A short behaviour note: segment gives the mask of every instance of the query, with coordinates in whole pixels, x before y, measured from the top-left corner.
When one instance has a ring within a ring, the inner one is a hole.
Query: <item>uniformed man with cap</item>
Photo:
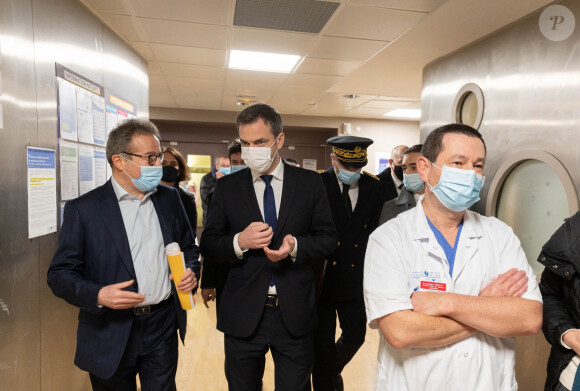
[[[342,390],[343,386],[340,374],[345,365],[351,360],[364,341],[366,332],[366,319],[363,295],[363,278],[364,260],[368,237],[377,226],[382,207],[380,182],[377,177],[361,170],[367,163],[367,147],[373,143],[371,139],[352,136],[335,136],[326,141],[332,148],[331,158],[333,166],[321,173],[326,189],[334,221],[339,237],[338,247],[328,258],[320,275],[318,310],[319,320],[315,335],[316,359],[313,374],[314,391]],[[335,343],[336,321],[337,314],[342,332],[341,336]]]

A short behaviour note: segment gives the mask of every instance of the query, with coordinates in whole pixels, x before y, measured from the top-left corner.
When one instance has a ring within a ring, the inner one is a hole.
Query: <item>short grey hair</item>
[[[129,119],[111,131],[108,138],[106,149],[107,160],[112,168],[113,166],[112,159],[113,155],[118,155],[124,152],[132,152],[131,148],[134,135],[148,135],[155,136],[160,142],[161,138],[158,128],[153,123],[147,120],[139,119]]]

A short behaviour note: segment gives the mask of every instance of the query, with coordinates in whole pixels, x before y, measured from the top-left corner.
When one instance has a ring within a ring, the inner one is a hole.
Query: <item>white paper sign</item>
[[[79,174],[78,151],[78,144],[65,141],[61,139],[59,144],[60,172],[61,200],[70,200],[79,197]]]
[[[95,187],[94,164],[94,147],[89,146],[79,145],[79,195],[82,195],[94,189]]]
[[[27,147],[27,173],[28,207],[28,217],[29,239],[44,235],[49,233],[56,232],[57,228],[57,203],[56,180],[55,150]]]

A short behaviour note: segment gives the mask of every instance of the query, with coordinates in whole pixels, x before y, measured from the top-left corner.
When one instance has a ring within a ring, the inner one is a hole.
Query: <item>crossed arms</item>
[[[398,349],[410,347],[435,347],[447,345],[463,339],[480,331],[496,337],[510,337],[518,335],[530,335],[539,333],[542,323],[542,302],[521,298],[527,289],[528,278],[523,270],[518,271],[515,267],[500,275],[477,296],[473,296],[442,292],[414,292],[411,298],[413,310],[398,311],[377,319],[380,330],[391,345]]]

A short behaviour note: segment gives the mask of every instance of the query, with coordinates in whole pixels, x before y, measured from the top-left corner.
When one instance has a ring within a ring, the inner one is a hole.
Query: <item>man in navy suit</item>
[[[332,253],[337,244],[337,238],[322,180],[317,173],[283,163],[278,152],[284,145],[284,136],[281,117],[272,107],[264,104],[256,104],[244,109],[237,118],[237,126],[242,147],[242,157],[248,168],[226,176],[217,181],[201,241],[201,250],[204,257],[215,262],[230,263],[231,268],[218,311],[218,329],[225,333],[226,372],[230,390],[260,390],[264,368],[266,351],[271,350],[275,366],[275,387],[277,391],[296,391],[309,390],[314,357],[313,331],[316,324],[315,274],[324,258]]]
[[[55,295],[80,308],[75,365],[89,372],[93,390],[136,390],[136,374],[139,374],[142,391],[176,390],[175,379],[178,351],[177,328],[183,341],[186,327],[186,313],[180,306],[176,290],[188,292],[196,288],[199,274],[198,248],[194,243],[194,235],[176,190],[159,184],[162,176],[160,138],[157,128],[148,120],[128,120],[112,131],[107,142],[107,158],[112,170],[112,178],[104,185],[66,204],[59,245],[48,271],[48,283]],[[163,247],[172,242],[177,242],[184,254],[187,269],[180,281],[172,281]]]

